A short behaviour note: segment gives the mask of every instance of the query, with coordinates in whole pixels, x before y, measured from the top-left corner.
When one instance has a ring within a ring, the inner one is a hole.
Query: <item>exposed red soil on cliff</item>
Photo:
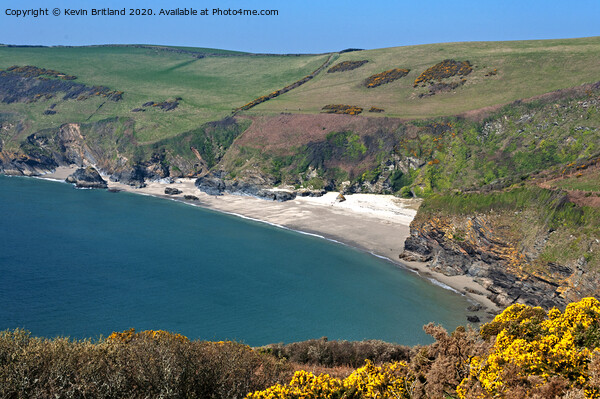
[[[388,118],[373,118],[358,116],[335,114],[304,115],[300,114],[281,114],[276,116],[268,116],[252,117],[253,124],[236,140],[236,146],[249,146],[280,154],[291,154],[296,147],[312,142],[325,140],[326,135],[331,132],[350,131],[360,135],[374,134],[381,129],[395,131],[403,120]]]

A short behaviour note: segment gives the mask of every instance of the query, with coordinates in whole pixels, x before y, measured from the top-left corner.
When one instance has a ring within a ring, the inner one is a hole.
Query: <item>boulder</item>
[[[107,182],[103,179],[95,168],[90,166],[86,168],[81,168],[77,169],[74,173],[67,177],[65,181],[69,183],[75,184],[76,187],[81,188],[98,188],[107,189]]]
[[[324,195],[327,191],[325,190],[314,190],[302,189],[297,192],[297,195],[301,197],[320,197]]]
[[[170,195],[174,195],[181,194],[182,192],[182,191],[176,188],[168,187],[166,187],[164,191],[165,194]]]
[[[281,202],[290,200],[295,199],[296,193],[292,191],[282,190],[275,190],[264,189],[256,191],[256,196],[260,198]]]

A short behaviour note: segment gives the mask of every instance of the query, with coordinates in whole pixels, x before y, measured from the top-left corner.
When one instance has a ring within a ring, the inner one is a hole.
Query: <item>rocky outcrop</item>
[[[90,166],[86,168],[79,168],[72,174],[66,178],[66,182],[69,183],[75,184],[76,187],[81,188],[94,188],[107,189],[107,182],[104,180],[96,169]]]
[[[165,194],[170,195],[177,195],[182,193],[182,191],[176,188],[170,187],[166,187],[164,191]]]
[[[325,190],[315,190],[301,189],[296,192],[297,196],[304,197],[320,197],[324,195],[327,191]]]
[[[143,168],[137,165],[130,169],[126,169],[115,173],[111,175],[110,180],[116,182],[129,185],[135,188],[142,188],[146,186],[145,181],[146,174]]]
[[[283,190],[262,189],[256,192],[256,196],[264,199],[282,202],[295,199],[297,193],[293,191]]]
[[[196,187],[201,191],[207,194],[212,195],[221,195],[225,192],[226,186],[224,181],[220,177],[212,176],[205,176],[197,179],[195,183]]]
[[[505,220],[499,214],[480,214],[467,216],[440,216],[416,217],[411,224],[411,235],[406,239],[404,251],[399,257],[404,260],[428,262],[431,269],[446,275],[468,275],[472,277],[491,293],[490,299],[500,306],[504,307],[516,302],[547,308],[558,307],[562,309],[573,296],[588,295],[598,289],[590,287],[586,295],[581,289],[585,286],[584,280],[591,281],[592,275],[573,284],[572,279],[577,277],[577,271],[568,266],[549,263],[543,268],[534,268],[535,258],[541,251],[532,251],[525,247]],[[579,292],[572,287],[579,286]]]
[[[288,190],[278,190],[272,189],[272,182],[258,175],[249,177],[245,179],[229,179],[225,178],[226,174],[218,171],[196,179],[195,186],[201,191],[211,195],[222,195],[223,193],[252,196],[268,200],[278,201],[282,202],[294,199],[297,192]]]

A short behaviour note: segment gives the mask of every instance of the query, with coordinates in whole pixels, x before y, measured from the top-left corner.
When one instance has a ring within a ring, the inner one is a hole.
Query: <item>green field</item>
[[[0,47],[0,70],[15,65],[32,65],[78,76],[77,82],[89,85],[101,85],[125,92],[122,101],[116,102],[109,101],[96,113],[97,108],[104,101],[98,97],[83,101],[59,101],[56,115],[44,116],[43,112],[55,99],[26,104],[1,104],[0,109],[2,113],[17,113],[13,117],[24,120],[30,132],[59,125],[68,122],[96,121],[114,116],[126,116],[136,119],[136,136],[141,144],[172,136],[199,126],[204,122],[220,119],[230,114],[232,109],[264,94],[280,88],[305,76],[317,68],[327,59],[327,55],[311,56],[259,56],[255,55],[213,56],[198,59],[190,55],[154,49],[119,46],[103,46],[99,47],[74,47],[28,48]],[[180,106],[174,111],[151,110],[134,114],[130,111],[149,101],[161,102],[181,96]],[[193,51],[205,50],[214,54],[219,51],[207,49],[189,49]]]
[[[268,113],[288,112],[317,113],[326,104],[349,104],[368,109],[372,106],[384,108],[386,112],[378,115],[406,118],[425,118],[457,114],[467,111],[530,97],[560,89],[600,80],[600,37],[578,39],[529,41],[450,43],[400,47],[345,53],[335,62],[366,60],[370,62],[352,71],[333,73],[323,73],[313,80],[285,95],[257,106],[253,113]],[[414,81],[424,70],[445,59],[468,60],[473,66],[473,72],[466,76],[467,82],[453,92],[439,93],[431,97],[419,98],[418,94],[426,92],[424,88],[413,88]],[[407,76],[393,82],[374,88],[366,88],[362,84],[367,77],[393,68],[411,69]],[[497,75],[488,77],[483,75],[497,68]]]

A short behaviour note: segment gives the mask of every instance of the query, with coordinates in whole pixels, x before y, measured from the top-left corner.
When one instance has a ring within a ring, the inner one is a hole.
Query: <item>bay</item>
[[[465,324],[467,301],[463,296],[437,286],[398,266],[352,248],[307,235],[177,202],[127,193],[114,193],[98,190],[76,190],[70,185],[37,179],[0,176],[0,329],[25,328],[37,336],[53,337],[94,338],[133,327],[137,330],[160,329],[180,333],[192,339],[221,340],[238,340],[254,346],[278,342],[290,342],[323,337],[351,340],[377,339],[409,345],[429,343],[432,339],[421,330],[424,323],[435,322],[449,329]]]

